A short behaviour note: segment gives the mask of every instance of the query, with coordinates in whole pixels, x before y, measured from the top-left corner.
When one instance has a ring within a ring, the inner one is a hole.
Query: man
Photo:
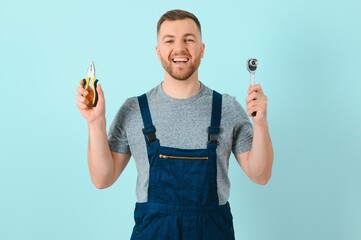
[[[131,239],[234,239],[233,223],[228,201],[230,185],[228,175],[228,161],[232,151],[239,164],[250,179],[259,184],[266,184],[271,176],[273,157],[273,151],[268,129],[267,115],[267,98],[259,85],[250,86],[246,103],[248,116],[239,103],[233,98],[225,94],[221,95],[202,84],[198,78],[198,68],[204,53],[205,46],[202,42],[200,22],[193,14],[180,10],[173,10],[164,14],[158,22],[156,51],[165,71],[164,81],[145,95],[128,99],[119,110],[112,124],[107,139],[104,96],[100,84],[97,88],[99,96],[98,105],[94,108],[88,107],[88,102],[84,96],[91,93],[78,86],[77,100],[79,110],[88,122],[89,135],[88,160],[91,178],[96,188],[106,188],[113,184],[125,168],[132,154],[136,164],[138,173],[137,184],[137,201],[134,215],[135,225]],[[256,110],[257,115],[252,117],[253,129],[248,117]]]

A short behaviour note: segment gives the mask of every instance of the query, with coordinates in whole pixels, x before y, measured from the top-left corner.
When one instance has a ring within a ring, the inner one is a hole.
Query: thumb
[[[101,84],[98,84],[97,89],[98,97],[98,101],[104,102],[104,92],[103,92]]]
[[[104,98],[104,95],[101,84],[98,84],[97,89],[99,97],[100,97],[100,96]]]

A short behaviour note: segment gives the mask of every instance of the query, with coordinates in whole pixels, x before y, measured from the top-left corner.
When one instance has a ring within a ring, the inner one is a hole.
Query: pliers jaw
[[[95,71],[94,62],[92,61],[89,66],[87,72],[87,77],[90,78],[94,78],[95,76]]]
[[[83,79],[83,88],[89,91],[89,94],[87,96],[88,101],[92,104],[93,107],[96,107],[98,99],[98,94],[96,89],[97,87],[98,79],[96,79],[95,75],[95,71],[94,62],[91,62],[91,63],[88,68],[87,73],[87,77]],[[91,95],[90,93],[91,91],[92,93]]]

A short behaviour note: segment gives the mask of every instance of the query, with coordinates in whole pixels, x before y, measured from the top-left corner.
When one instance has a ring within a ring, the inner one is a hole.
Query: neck
[[[177,80],[172,78],[168,78],[166,77],[162,83],[162,87],[164,92],[169,96],[178,99],[187,99],[195,95],[199,90],[201,86],[201,84],[197,77],[192,76],[188,79],[184,80]]]

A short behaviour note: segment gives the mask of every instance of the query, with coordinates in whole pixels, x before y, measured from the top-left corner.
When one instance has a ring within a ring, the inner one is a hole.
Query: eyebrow
[[[197,37],[195,35],[191,33],[188,33],[184,35],[184,37],[188,37],[191,36],[195,38]]]
[[[161,39],[164,40],[166,38],[174,38],[174,36],[172,35],[168,35],[170,34],[166,35]]]
[[[161,39],[164,40],[166,38],[173,38],[176,36],[168,34],[166,35]],[[195,34],[191,33],[188,33],[183,36],[186,37],[192,36],[192,37],[196,38]]]

